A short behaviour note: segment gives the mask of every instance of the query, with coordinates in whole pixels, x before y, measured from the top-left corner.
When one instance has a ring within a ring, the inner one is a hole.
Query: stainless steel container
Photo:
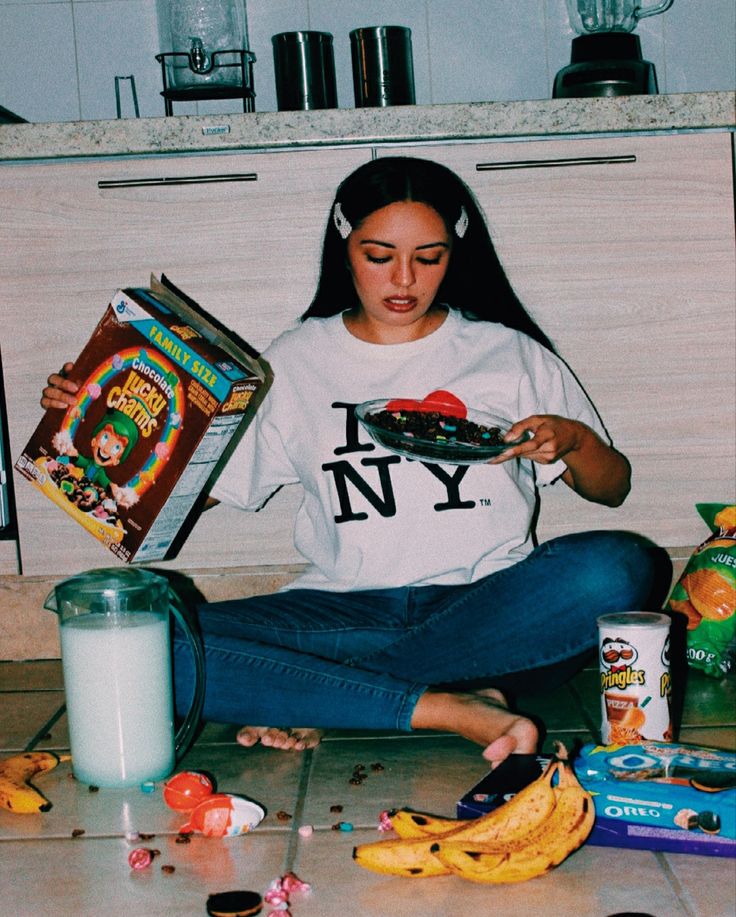
[[[410,28],[398,26],[379,26],[356,29],[350,32],[354,90],[356,107],[378,107],[411,104],[415,104],[415,94],[411,34]]]
[[[282,32],[272,36],[278,111],[325,109],[337,108],[337,97],[332,33],[309,31]]]

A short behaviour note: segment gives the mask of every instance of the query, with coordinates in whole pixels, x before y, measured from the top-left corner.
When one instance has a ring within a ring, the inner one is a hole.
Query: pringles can
[[[640,611],[605,614],[598,618],[601,708],[602,716],[601,734],[603,744],[628,745],[647,740],[668,742],[673,740],[670,705],[671,689],[669,657],[670,643],[670,619],[666,614]]]

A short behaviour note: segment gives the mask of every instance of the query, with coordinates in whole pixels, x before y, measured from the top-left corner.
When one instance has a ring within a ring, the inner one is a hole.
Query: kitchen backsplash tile
[[[736,65],[734,52],[736,31],[736,5],[730,0],[709,0],[707,4],[676,0],[665,15],[656,18],[661,19],[664,37],[666,62],[666,73],[663,69],[664,80],[660,78],[660,90],[674,93],[707,91],[718,88],[733,89],[736,85]]]
[[[545,31],[539,16],[539,3],[535,0],[519,0],[512,4],[483,3],[470,5],[458,3],[451,8],[442,0],[428,0],[432,59],[432,102],[503,101],[514,99],[549,97],[546,78]]]
[[[80,115],[75,46],[71,4],[65,3],[26,2],[20,4],[0,5],[0,33],[3,37],[3,50],[0,56],[0,104],[29,121],[64,121],[78,119]]]
[[[367,6],[363,0],[246,0],[251,49],[257,55],[254,72],[257,111],[277,110],[271,37],[278,32],[300,30],[328,31],[333,33],[339,108],[354,107],[349,35],[351,29],[372,25],[405,25],[411,28],[417,104],[550,98],[555,73],[569,62],[572,33],[565,0],[481,0],[456,0],[451,5],[442,0],[375,0]],[[1,104],[33,121],[89,120],[115,117],[114,76],[134,74],[142,116],[163,116],[160,68],[154,57],[159,49],[155,0],[0,0],[0,34],[7,37],[0,62]],[[735,89],[736,55],[732,38],[736,30],[736,11],[731,0],[709,0],[706,5],[677,0],[665,14],[644,20],[638,27],[644,57],[655,65],[661,94]],[[238,101],[175,104],[175,114],[240,112],[243,104]],[[122,114],[132,116],[130,104]]]
[[[276,111],[277,105],[273,55],[271,37],[275,34],[288,31],[318,30],[318,28],[310,18],[309,7],[309,0],[247,0],[248,26],[251,50],[255,52],[257,59],[254,65],[255,105],[256,111]],[[338,95],[338,103],[342,106],[348,104]],[[205,110],[200,104],[200,112]]]
[[[79,62],[79,74],[81,114],[83,120],[116,118],[115,77],[134,75],[141,117],[155,117],[164,115],[164,103],[159,94],[162,88],[159,66],[155,59],[159,46],[155,8],[148,0],[90,0],[84,3],[74,2],[74,16]],[[133,117],[132,95],[129,80],[120,81],[121,112],[124,116]],[[135,40],[123,40],[128,36],[135,36]]]

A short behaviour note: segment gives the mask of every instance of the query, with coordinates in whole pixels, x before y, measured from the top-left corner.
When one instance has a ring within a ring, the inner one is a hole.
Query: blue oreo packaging
[[[588,843],[595,845],[736,858],[736,753],[683,743],[643,742],[631,745],[584,745],[574,761],[574,769],[581,783],[593,796],[596,818]],[[491,811],[540,774],[550,760],[549,756],[513,755],[492,773],[486,776],[457,803],[457,816],[463,818],[474,818]]]

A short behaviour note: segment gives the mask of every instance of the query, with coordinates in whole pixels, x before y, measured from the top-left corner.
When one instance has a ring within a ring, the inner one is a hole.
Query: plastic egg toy
[[[208,837],[233,837],[247,833],[255,828],[265,816],[265,810],[253,801],[233,794],[217,793],[206,798],[195,807],[190,814],[188,822],[179,829],[180,833],[198,832]]]
[[[172,776],[165,784],[163,790],[164,800],[169,807],[177,811],[191,811],[203,800],[214,793],[214,784],[205,774],[193,771],[185,771]]]

